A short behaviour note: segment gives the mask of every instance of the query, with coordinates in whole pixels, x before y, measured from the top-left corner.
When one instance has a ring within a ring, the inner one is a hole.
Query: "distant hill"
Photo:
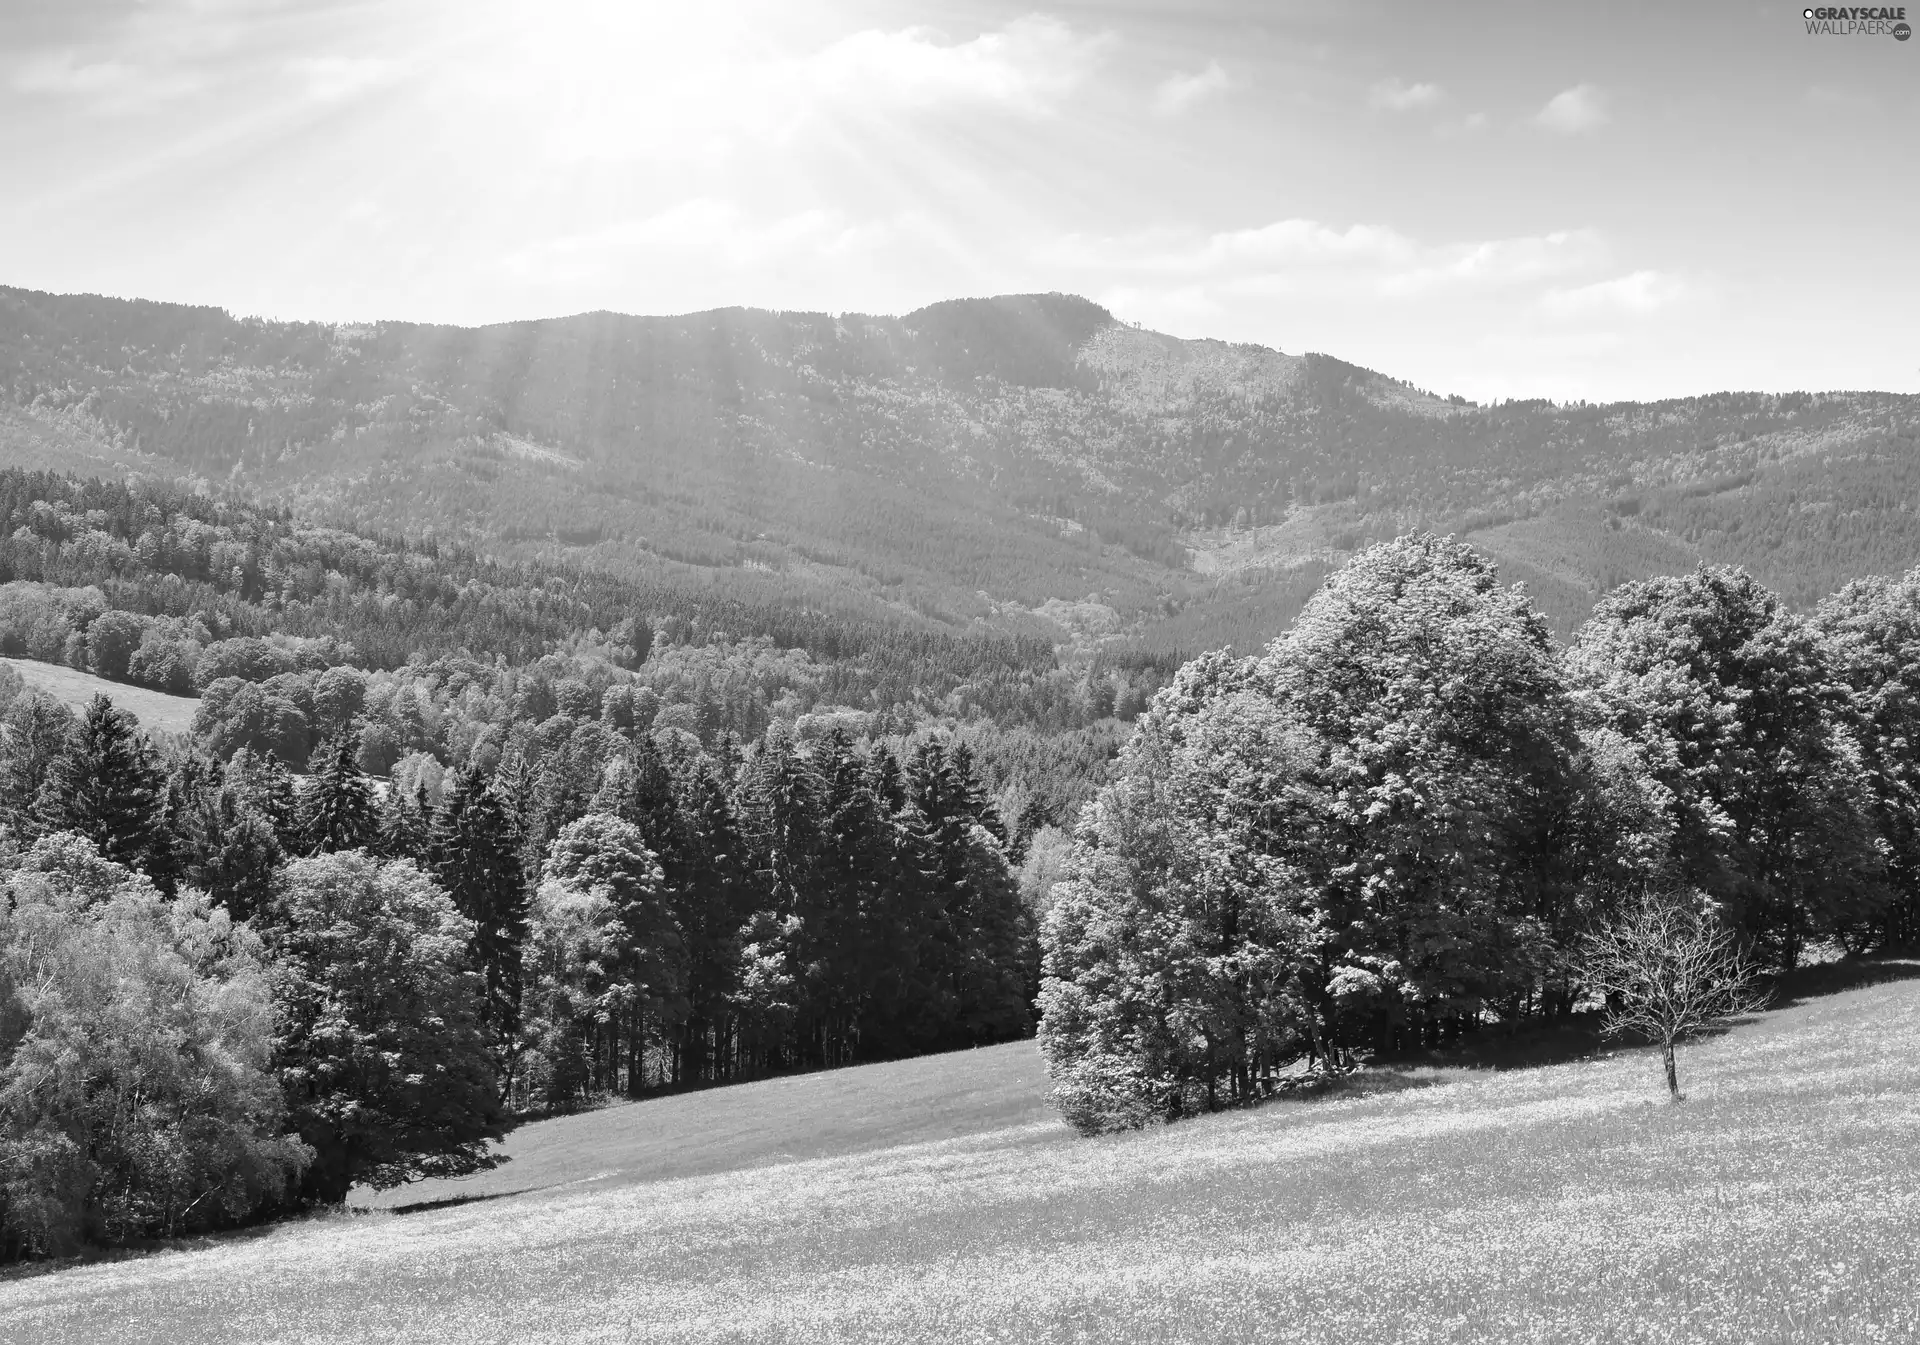
[[[0,459],[90,473],[182,476],[272,499],[325,522],[467,544],[506,558],[571,560],[720,597],[828,605],[1053,639],[1068,657],[1140,658],[1227,643],[1251,648],[1281,629],[1325,574],[1359,546],[1418,525],[1463,533],[1531,587],[1564,632],[1614,583],[1707,560],[1741,562],[1802,606],[1857,574],[1920,564],[1919,398],[1882,393],[1719,394],[1653,404],[1473,406],[1334,359],[1144,332],[1082,298],[1054,294],[954,300],[896,318],[730,309],[666,319],[599,313],[473,329],[400,323],[335,326],[236,319],[216,309],[0,289]]]

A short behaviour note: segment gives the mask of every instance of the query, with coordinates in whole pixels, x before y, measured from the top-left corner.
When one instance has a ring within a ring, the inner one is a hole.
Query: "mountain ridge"
[[[468,328],[400,322],[320,324],[233,317],[220,309],[0,288],[0,455],[32,465],[179,477],[285,504],[318,521],[448,540],[513,557],[558,559],[722,591],[770,584],[799,603],[832,598],[944,622],[1051,633],[1067,657],[1256,646],[1280,630],[1325,574],[1359,546],[1419,526],[1460,533],[1529,585],[1564,634],[1611,585],[1687,561],[1741,562],[1803,607],[1854,574],[1920,564],[1919,398],[1889,393],[1720,393],[1648,403],[1467,402],[1325,355],[1151,333],[1080,297],[1055,293],[941,301],[898,317],[727,308],[666,318],[593,312]],[[1110,609],[1095,633],[1056,614],[1086,604]]]

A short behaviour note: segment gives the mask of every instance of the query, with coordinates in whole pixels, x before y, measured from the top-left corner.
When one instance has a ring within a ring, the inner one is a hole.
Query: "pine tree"
[[[1026,994],[1034,958],[1032,922],[1026,920],[1005,856],[993,806],[973,772],[971,754],[963,745],[929,739],[918,745],[908,775],[909,806],[905,814],[907,855],[929,890],[928,935],[922,956],[927,1002],[934,1013],[929,1028],[940,1042],[975,1044],[1020,1034],[1031,1023]]]
[[[309,855],[371,847],[378,839],[378,824],[370,784],[358,769],[359,735],[352,731],[340,733],[324,754],[324,764],[315,774],[300,802],[302,843]]]
[[[666,872],[666,897],[688,947],[688,1013],[680,1031],[674,1064],[677,1083],[723,1078],[731,1066],[724,1046],[731,1036],[729,996],[736,984],[741,930],[755,901],[744,843],[727,786],[717,762],[701,756],[679,777],[671,801],[673,811],[665,825],[672,845],[656,847]]]
[[[258,813],[271,826],[276,842],[285,853],[298,853],[301,843],[297,798],[291,774],[283,762],[275,755],[258,753],[244,748],[233,754],[225,769],[227,785],[235,791],[241,802]]]
[[[188,886],[200,888],[225,907],[235,920],[250,919],[264,910],[272,891],[274,878],[285,857],[271,822],[233,785],[225,785],[203,791],[194,809],[186,815],[186,843],[179,876]]]
[[[396,782],[388,791],[380,812],[378,845],[383,856],[392,859],[410,859],[425,867],[430,847],[432,807],[423,781],[416,781],[411,795]]]
[[[55,815],[60,827],[90,838],[102,856],[114,862],[144,868],[151,862],[150,850],[161,820],[161,778],[152,758],[152,752],[131,715],[116,708],[103,694],[91,700],[66,753],[56,765]]]
[[[520,865],[519,839],[510,814],[476,768],[470,766],[456,775],[431,829],[430,851],[434,872],[463,915],[473,923],[471,955],[486,988],[480,1017],[499,1051],[508,1051],[517,1031],[522,987],[521,954],[528,928],[527,892]]]
[[[816,878],[820,891],[816,901],[815,932],[820,962],[820,1064],[843,1064],[861,1053],[861,1026],[892,971],[889,960],[908,956],[911,948],[891,946],[917,934],[912,928],[893,929],[893,889],[898,875],[894,826],[869,786],[870,769],[837,729],[822,742],[816,764],[825,784]]]
[[[53,799],[57,794],[57,766],[69,750],[78,722],[68,708],[44,694],[28,688],[17,695],[6,711],[0,735],[0,822],[4,822],[18,843],[29,842],[47,831],[47,821],[54,813]]]

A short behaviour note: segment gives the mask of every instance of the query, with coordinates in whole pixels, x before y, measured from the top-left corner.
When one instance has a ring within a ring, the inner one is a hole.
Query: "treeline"
[[[0,941],[0,1240],[14,1255],[223,1226],[303,1204],[338,1202],[356,1181],[379,1185],[485,1166],[511,1112],[564,1110],[595,1094],[623,1094],[991,1042],[1030,1032],[1039,971],[1035,921],[1014,869],[1042,812],[1003,822],[965,740],[931,733],[886,743],[817,724],[805,739],[783,720],[754,742],[708,749],[677,728],[610,729],[604,757],[544,750],[537,732],[449,772],[421,753],[383,790],[359,769],[364,723],[348,714],[299,779],[277,757],[213,732],[160,751],[102,697],[79,718],[9,674],[0,678],[0,866],[7,873]],[[155,1061],[159,1040],[178,1040],[184,1057]]]
[[[1648,890],[1678,893],[1713,914],[1755,957],[1788,970],[1819,940],[1859,951],[1920,938],[1920,575],[1856,581],[1802,618],[1741,570],[1715,569],[1626,584],[1603,600],[1563,653],[1522,588],[1501,588],[1489,563],[1462,545],[1418,534],[1365,551],[1335,576],[1261,658],[1210,655],[1190,663],[1156,699],[1057,866],[1045,926],[1041,1034],[1064,1113],[1084,1130],[1116,1128],[1252,1100],[1272,1092],[1289,1065],[1339,1066],[1357,1050],[1429,1046],[1483,1025],[1568,1015],[1589,992],[1579,954],[1582,937]]]
[[[1078,728],[1120,707],[1136,707],[1164,680],[1155,668],[1058,667],[1048,640],[982,628],[958,631],[905,615],[881,621],[852,601],[840,608],[745,599],[668,582],[644,582],[587,570],[494,564],[465,549],[384,539],[299,523],[283,512],[145,484],[129,485],[10,470],[0,473],[0,654],[55,661],[177,694],[196,694],[225,675],[254,676],[234,661],[279,660],[276,671],[315,671],[337,663],[384,671],[442,658],[514,668],[584,649],[625,670],[643,665],[653,651],[715,651],[679,658],[682,664],[742,659],[786,665],[768,698],[792,691],[802,711],[821,705],[1029,724],[1047,730]],[[699,696],[707,729],[757,736],[771,713],[744,700]]]

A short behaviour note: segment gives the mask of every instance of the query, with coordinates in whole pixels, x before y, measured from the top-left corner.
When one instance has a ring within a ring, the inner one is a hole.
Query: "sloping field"
[[[509,1164],[463,1180],[425,1182],[381,1193],[356,1191],[352,1203],[364,1208],[394,1208],[552,1188],[598,1189],[921,1144],[1051,1122],[1056,1115],[1046,1101],[1048,1083],[1038,1051],[1029,1043],[818,1073],[625,1105],[529,1125],[508,1136]]]
[[[178,696],[109,680],[63,665],[18,658],[0,658],[0,662],[16,669],[27,682],[81,713],[95,694],[105,694],[117,708],[132,713],[146,730],[187,734],[199,705],[199,698]]]
[[[1682,1053],[1686,1105],[1666,1105],[1653,1060],[1639,1052],[1505,1074],[1426,1071],[1375,1081],[1397,1089],[1211,1118],[1136,1135],[1083,1142],[1037,1110],[1041,1083],[1030,1044],[651,1102],[527,1128],[514,1141],[521,1162],[462,1193],[525,1190],[453,1206],[322,1219],[180,1250],[0,1279],[0,1334],[23,1341],[993,1341],[1895,1342],[1920,1337],[1920,962],[1878,966],[1883,981],[1779,1010]]]

